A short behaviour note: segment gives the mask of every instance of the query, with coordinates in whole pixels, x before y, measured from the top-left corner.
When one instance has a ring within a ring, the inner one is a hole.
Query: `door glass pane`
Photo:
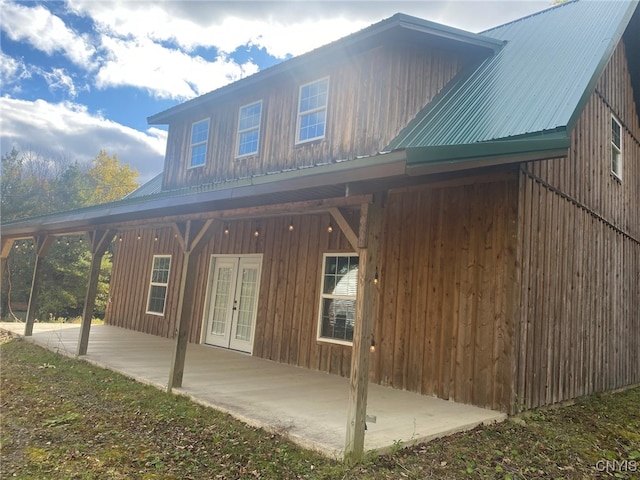
[[[232,275],[232,268],[219,268],[212,312],[211,333],[215,335],[224,335],[228,313],[229,299]]]
[[[237,321],[236,332],[235,339],[243,341],[251,341],[252,327],[255,306],[257,283],[257,274],[258,272],[256,268],[243,268],[241,274],[241,281],[240,292],[238,300]]]

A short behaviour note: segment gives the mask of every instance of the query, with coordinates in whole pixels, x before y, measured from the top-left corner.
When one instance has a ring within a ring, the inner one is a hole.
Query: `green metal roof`
[[[549,133],[553,139],[566,135],[574,124],[632,16],[637,5],[637,1],[589,1],[581,0],[561,5],[487,31],[481,34],[504,42],[504,46],[472,71],[459,74],[390,144],[385,150],[420,148],[424,156],[412,155],[415,162],[438,161],[452,156],[463,145],[490,142],[495,145],[505,139],[539,139]],[[439,147],[429,151],[423,147]]]

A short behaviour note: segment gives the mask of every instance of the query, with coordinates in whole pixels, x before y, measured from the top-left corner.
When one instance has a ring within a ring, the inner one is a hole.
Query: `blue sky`
[[[137,169],[142,183],[162,170],[166,139],[165,126],[147,125],[146,117],[349,34],[399,12],[475,32],[521,17],[548,7],[552,1],[477,1],[310,1],[304,0],[274,1],[122,1],[76,0],[40,2],[0,0],[1,41],[0,152],[3,156],[13,148],[47,157],[86,162],[95,157],[102,148]]]

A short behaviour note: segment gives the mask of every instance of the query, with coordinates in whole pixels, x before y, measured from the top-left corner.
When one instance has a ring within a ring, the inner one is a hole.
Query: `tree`
[[[87,175],[93,189],[88,196],[87,200],[88,204],[96,204],[119,200],[132,191],[138,186],[137,182],[138,172],[132,169],[127,165],[120,164],[116,154],[111,157],[102,149],[92,161],[91,168],[87,171]]]
[[[50,156],[38,155],[32,152],[20,152],[14,149],[2,157],[1,205],[3,222],[59,211],[64,211],[120,199],[137,187],[137,172],[126,165],[121,164],[116,155],[110,156],[102,149],[89,165]],[[84,236],[59,237],[52,245],[45,259],[42,271],[40,301],[36,314],[38,319],[43,320],[52,317],[72,317],[80,315],[82,311],[88,271],[91,259]],[[35,253],[31,241],[17,241],[7,261],[6,281],[2,285],[1,299],[2,317],[7,316],[10,301],[23,303],[28,301]],[[106,305],[111,267],[112,251],[107,251],[103,258],[95,310],[97,316],[103,316]]]

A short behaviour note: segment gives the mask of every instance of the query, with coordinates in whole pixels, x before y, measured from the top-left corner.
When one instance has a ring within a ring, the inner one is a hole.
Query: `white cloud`
[[[6,32],[9,38],[15,41],[26,41],[35,48],[50,55],[56,52],[61,52],[74,63],[87,69],[91,69],[92,60],[95,50],[86,35],[80,35],[67,27],[61,19],[42,6],[29,7],[7,2],[3,2],[1,6],[2,29]]]
[[[89,15],[97,25],[99,31],[105,35],[125,39],[147,39],[157,42],[173,42],[184,50],[191,51],[197,47],[214,47],[223,53],[230,53],[243,46],[253,44],[266,48],[268,53],[279,58],[284,58],[288,55],[298,55],[360,29],[372,22],[356,16],[342,17],[335,13],[333,6],[323,5],[324,15],[320,18],[309,15],[293,18],[290,14],[281,18],[273,13],[274,8],[281,10],[299,10],[301,6],[293,2],[268,3],[272,10],[270,14],[256,15],[255,10],[263,10],[267,3],[253,2],[157,2],[130,2],[112,3],[87,0],[75,0],[70,2],[70,8],[79,14]],[[318,7],[317,2],[308,4]]]
[[[74,98],[77,94],[77,89],[71,76],[66,73],[64,69],[60,68],[54,68],[50,71],[38,71],[45,78],[50,89],[55,90],[59,89],[67,92],[70,97]]]
[[[20,91],[20,81],[24,79],[28,78],[32,75],[28,70],[23,60],[10,57],[3,52],[0,52],[0,84],[2,91],[12,91],[12,93],[16,93]]]
[[[108,52],[107,59],[100,69],[96,77],[96,87],[101,88],[123,86],[133,86],[146,89],[161,98],[174,98],[187,99],[207,92],[258,71],[258,67],[250,62],[240,65],[221,55],[212,63],[198,56],[193,57],[178,50],[165,48],[147,39],[140,39],[129,41],[103,36],[102,41],[103,48]]]
[[[142,132],[90,113],[85,106],[68,102],[53,104],[42,100],[28,101],[2,97],[0,101],[1,118],[0,123],[2,154],[8,152],[13,147],[21,151],[34,151],[54,154],[82,162],[92,159],[103,149],[110,154],[117,154],[120,160],[138,170],[141,181],[145,181],[162,170],[166,143],[166,132],[157,128],[148,129],[147,132]]]

